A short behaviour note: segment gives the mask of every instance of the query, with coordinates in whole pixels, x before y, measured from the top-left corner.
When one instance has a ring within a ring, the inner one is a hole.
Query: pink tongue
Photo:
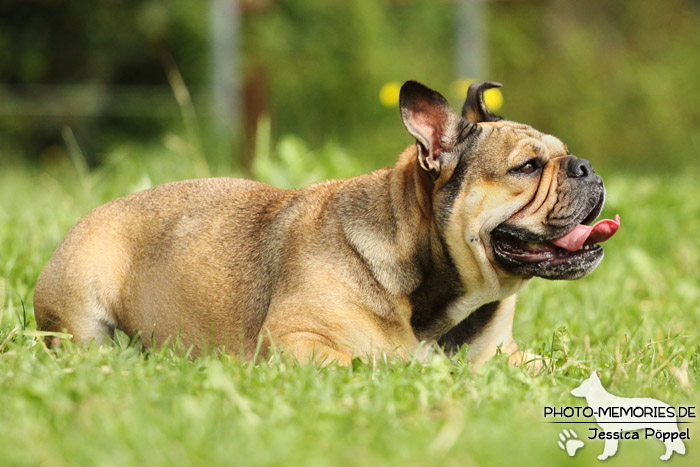
[[[591,226],[580,224],[570,232],[560,238],[552,241],[553,244],[570,251],[578,251],[582,246],[604,242],[614,235],[620,226],[620,218],[617,214],[614,220],[606,219],[600,221]]]

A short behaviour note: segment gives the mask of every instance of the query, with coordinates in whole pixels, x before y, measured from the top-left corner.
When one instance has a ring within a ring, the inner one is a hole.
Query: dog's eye
[[[511,169],[511,172],[525,174],[531,174],[535,172],[540,169],[542,165],[539,159],[531,159],[521,165]]]
[[[528,174],[534,172],[536,169],[535,165],[531,162],[528,162],[520,168],[519,172],[522,173]]]

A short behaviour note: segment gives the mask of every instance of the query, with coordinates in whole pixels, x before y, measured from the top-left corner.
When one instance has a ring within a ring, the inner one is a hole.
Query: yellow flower
[[[498,111],[502,107],[504,98],[502,93],[499,88],[492,88],[485,91],[484,94],[484,101],[488,108],[493,111]]]
[[[381,87],[379,94],[379,99],[382,105],[386,107],[396,107],[399,102],[399,97],[401,86],[398,82],[392,81],[388,82]]]

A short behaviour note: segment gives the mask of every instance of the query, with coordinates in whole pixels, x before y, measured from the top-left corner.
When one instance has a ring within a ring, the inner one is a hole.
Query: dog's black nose
[[[588,160],[576,158],[572,158],[567,165],[566,170],[567,176],[571,178],[585,178],[590,176],[595,173],[592,166]]]

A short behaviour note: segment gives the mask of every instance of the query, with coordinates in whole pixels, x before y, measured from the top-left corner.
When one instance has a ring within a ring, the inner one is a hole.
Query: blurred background
[[[414,78],[442,92],[458,109],[464,98],[466,80],[491,80],[503,82],[502,94],[489,98],[495,112],[562,138],[577,156],[587,158],[604,171],[700,172],[700,14],[698,0],[548,0],[360,0],[331,2],[324,0],[103,0],[94,3],[75,0],[2,0],[0,7],[0,163],[37,167],[51,174],[77,164],[86,173],[110,161],[152,156],[177,161],[184,153],[198,159],[206,169],[193,175],[236,173],[288,186],[327,176],[345,176],[389,165],[411,140],[401,124],[396,103],[398,85]]]

